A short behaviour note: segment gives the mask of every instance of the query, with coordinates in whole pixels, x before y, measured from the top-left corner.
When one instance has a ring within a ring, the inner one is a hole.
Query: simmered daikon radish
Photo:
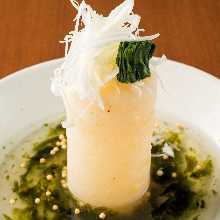
[[[155,77],[152,76],[144,80],[141,88],[137,89],[126,84],[120,83],[115,80],[108,83],[102,90],[102,96],[105,107],[104,111],[95,103],[91,104],[83,116],[76,121],[73,126],[67,128],[68,152],[68,181],[70,189],[76,197],[93,206],[102,206],[119,210],[123,207],[126,207],[140,200],[147,190],[150,182],[151,147],[150,143],[154,125],[154,114],[155,94],[156,84]],[[67,111],[67,115],[71,114],[75,108],[84,108],[85,103],[79,99],[77,95],[69,97],[71,104]],[[117,85],[120,93],[116,90]]]

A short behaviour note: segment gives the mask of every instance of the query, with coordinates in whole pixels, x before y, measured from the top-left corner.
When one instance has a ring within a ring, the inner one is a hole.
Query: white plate
[[[176,118],[180,121],[198,128],[210,138],[215,144],[216,148],[220,149],[220,80],[198,69],[173,61],[168,61],[160,67],[158,73],[161,82],[158,90],[157,113],[159,117],[166,118],[171,117]],[[53,96],[50,91],[50,80],[53,74],[53,70],[63,61],[61,59],[54,60],[33,66],[20,71],[12,75],[0,80],[0,147],[9,142],[15,135],[20,134],[20,138],[33,131],[43,122],[52,120],[62,114],[64,110],[61,100]],[[4,151],[0,150],[0,163],[9,149]],[[220,219],[219,214],[216,220]]]

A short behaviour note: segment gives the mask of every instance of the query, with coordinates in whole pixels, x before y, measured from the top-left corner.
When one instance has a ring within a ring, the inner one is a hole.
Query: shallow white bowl
[[[157,113],[158,117],[163,119],[174,118],[180,122],[193,127],[197,128],[209,138],[213,144],[215,153],[217,158],[220,151],[220,80],[198,69],[173,61],[168,61],[159,67],[158,74],[159,79],[157,107]],[[27,68],[0,80],[0,147],[6,144],[7,150],[0,150],[0,163],[4,159],[5,155],[13,145],[7,145],[16,136],[16,140],[21,139],[35,130],[40,127],[43,123],[52,121],[64,113],[64,109],[61,100],[53,96],[50,91],[50,80],[53,74],[53,70],[63,61],[59,59],[43,63]],[[216,220],[220,220],[220,213],[217,214]]]

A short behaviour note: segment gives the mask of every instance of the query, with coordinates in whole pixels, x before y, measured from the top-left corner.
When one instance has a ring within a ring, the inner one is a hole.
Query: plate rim
[[[6,83],[21,77],[21,78],[26,76],[27,75],[31,74],[32,71],[35,70],[47,67],[51,65],[56,65],[61,64],[61,63],[63,60],[63,58],[56,58],[58,59],[54,59],[42,62],[25,68],[17,71],[7,76],[0,79],[0,87],[4,85]],[[187,69],[191,72],[189,73],[195,75],[199,76],[204,79],[207,79],[220,86],[220,79],[212,75],[211,74],[200,69],[183,63],[177,61],[171,60],[167,60],[168,64],[172,64],[178,66],[180,65],[181,66],[185,69]],[[220,212],[218,215],[215,220],[220,217],[219,216]],[[212,139],[211,137],[211,141],[214,141],[213,137]],[[220,143],[218,145],[220,148]],[[206,136],[208,135],[210,134],[206,134]],[[0,151],[1,153],[1,149]]]
[[[62,58],[56,58],[49,60],[48,60],[31,65],[16,71],[9,74],[0,79],[0,87],[1,85],[1,84],[6,82],[11,79],[27,74],[29,73],[26,73],[30,71],[33,69],[40,68],[40,67],[49,65],[52,63],[61,63],[64,59],[64,57],[60,57]],[[199,68],[183,63],[182,62],[171,59],[166,59],[168,60],[164,62],[166,63],[167,62],[173,64],[180,65],[184,67],[196,71],[194,72],[199,72],[203,74],[203,76],[210,79],[219,81],[220,84],[220,78],[217,77],[213,74],[205,71]],[[159,58],[157,57],[153,57],[157,59]]]

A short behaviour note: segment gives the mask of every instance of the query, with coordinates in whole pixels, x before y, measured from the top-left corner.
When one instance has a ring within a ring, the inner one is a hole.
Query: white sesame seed
[[[163,155],[163,159],[166,160],[169,158],[168,155]]]
[[[80,209],[76,208],[74,211],[74,212],[76,215],[80,214]]]
[[[201,165],[197,165],[196,168],[198,170],[202,169],[201,168]]]
[[[67,183],[63,183],[65,184],[62,184],[62,186],[64,189],[68,188],[68,187]]]
[[[61,180],[61,184],[63,188],[67,188],[67,185],[66,180]]]
[[[66,170],[62,170],[61,176],[63,177],[61,178],[66,178],[67,176],[67,171]]]
[[[175,172],[172,173],[172,178],[176,178],[177,177],[177,173]]]
[[[58,205],[54,204],[52,207],[52,210],[56,211],[56,209],[57,211],[59,207],[58,206]]]
[[[15,199],[10,199],[9,202],[10,205],[14,205],[16,201]]]
[[[56,144],[56,146],[61,146],[61,142],[59,141],[57,141]]]
[[[67,183],[63,183],[65,184],[62,184],[62,187],[66,189],[68,187]]]
[[[66,144],[66,139],[63,139],[61,142],[61,144]]]
[[[184,127],[182,124],[178,123],[177,122],[176,127],[181,130],[185,128]]]
[[[39,204],[40,202],[40,198],[35,198],[35,204]]]
[[[51,150],[50,153],[50,155],[55,155],[57,153],[53,150]]]
[[[46,177],[47,180],[49,181],[53,179],[53,176],[50,174],[49,173]]]
[[[61,185],[62,184],[66,183],[66,180],[62,179],[61,181]]]
[[[55,153],[59,151],[59,148],[58,147],[54,147],[53,150]]]
[[[20,165],[21,168],[25,168],[26,164],[25,162],[22,162]]]
[[[46,159],[45,158],[41,158],[40,160],[40,164],[44,164],[46,161]]]
[[[62,144],[61,148],[64,150],[68,147],[67,146],[66,144]]]
[[[50,196],[51,194],[51,193],[48,189],[46,192],[46,196]]]
[[[99,214],[99,218],[101,219],[105,219],[106,218],[106,214],[103,212]]]
[[[62,140],[65,138],[63,134],[61,134],[60,136],[59,134],[59,139]]]
[[[164,174],[163,170],[159,169],[157,172],[157,176],[163,176]]]

